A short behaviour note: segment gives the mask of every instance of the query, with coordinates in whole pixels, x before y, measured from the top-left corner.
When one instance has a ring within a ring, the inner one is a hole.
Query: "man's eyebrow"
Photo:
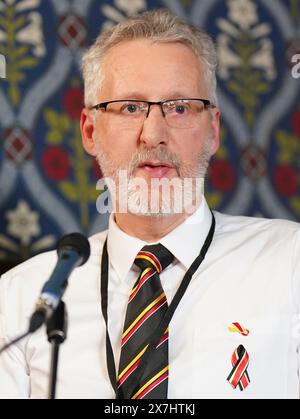
[[[166,100],[178,99],[183,98],[191,98],[196,96],[194,95],[188,94],[181,91],[175,91],[166,96],[165,99]]]
[[[132,99],[143,100],[147,100],[145,95],[140,94],[142,93],[132,92],[128,92],[125,94],[118,95],[116,100],[123,100]]]
[[[195,97],[195,95],[193,96],[187,94],[179,91],[175,91],[166,95],[167,94],[155,99],[158,101],[177,99],[184,98]],[[116,100],[120,100],[135,99],[143,101],[145,101],[150,100],[146,97],[147,96],[137,92],[132,91],[125,94],[119,95],[118,96]]]

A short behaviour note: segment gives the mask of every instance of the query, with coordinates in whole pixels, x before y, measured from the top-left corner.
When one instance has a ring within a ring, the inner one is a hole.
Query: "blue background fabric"
[[[0,0],[0,141],[0,261],[17,262],[54,247],[57,239],[68,232],[79,231],[89,235],[106,228],[108,216],[97,213],[96,202],[102,192],[96,186],[101,173],[95,161],[85,153],[82,147],[78,121],[82,104],[82,83],[80,71],[80,60],[83,52],[103,29],[119,22],[131,15],[149,9],[165,7],[209,32],[215,40],[219,56],[218,79],[219,102],[222,111],[221,148],[212,161],[206,183],[206,194],[211,207],[226,213],[300,220],[300,83],[295,55],[300,53],[300,0],[55,0]]]

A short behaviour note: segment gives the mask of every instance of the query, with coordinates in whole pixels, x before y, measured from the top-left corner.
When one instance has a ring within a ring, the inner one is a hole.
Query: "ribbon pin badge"
[[[234,322],[233,324],[232,322],[232,326],[229,326],[228,329],[231,332],[237,332],[244,336],[248,336],[250,332],[247,328],[242,327],[238,322]]]
[[[238,385],[241,391],[245,390],[248,385],[249,385],[250,381],[249,375],[247,370],[249,363],[249,355],[243,345],[239,345],[237,349],[233,353],[231,358],[232,366],[233,367],[227,379],[227,380],[235,390]]]
[[[249,363],[249,355],[244,346],[240,344],[237,349],[233,353],[231,357],[232,369],[227,379],[227,380],[235,390],[238,386],[241,391],[245,390],[247,386],[248,386],[250,382],[250,378],[247,370]],[[247,328],[243,327],[237,322],[233,322],[231,326],[227,328],[231,332],[236,332],[244,336],[248,336],[250,332]]]

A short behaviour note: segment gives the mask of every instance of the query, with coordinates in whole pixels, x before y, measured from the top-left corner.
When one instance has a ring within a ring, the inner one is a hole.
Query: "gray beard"
[[[129,162],[125,165],[121,167],[109,159],[103,151],[97,149],[97,160],[100,166],[114,203],[113,207],[115,212],[123,212],[149,217],[166,217],[183,212],[192,213],[199,206],[204,189],[204,182],[210,158],[210,150],[211,140],[209,137],[204,145],[203,149],[198,157],[198,163],[197,167],[193,167],[182,162],[176,154],[162,148],[153,150],[145,149],[136,151]],[[134,172],[139,165],[146,161],[160,161],[168,164],[177,170],[178,176],[172,179],[151,179],[150,189],[145,179],[135,177]],[[120,208],[125,208],[124,212]],[[127,177],[126,181],[123,177]],[[169,181],[169,188],[167,184]]]

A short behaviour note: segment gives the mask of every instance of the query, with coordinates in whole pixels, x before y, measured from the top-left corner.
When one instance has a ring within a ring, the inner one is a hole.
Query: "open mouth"
[[[173,167],[168,164],[163,162],[144,162],[137,167],[142,168],[159,168],[163,167],[169,168]]]
[[[144,162],[137,167],[147,172],[149,174],[154,177],[161,177],[165,176],[168,172],[169,170],[173,169],[173,166],[172,166],[167,163],[161,162],[150,162],[146,161],[148,162]]]

